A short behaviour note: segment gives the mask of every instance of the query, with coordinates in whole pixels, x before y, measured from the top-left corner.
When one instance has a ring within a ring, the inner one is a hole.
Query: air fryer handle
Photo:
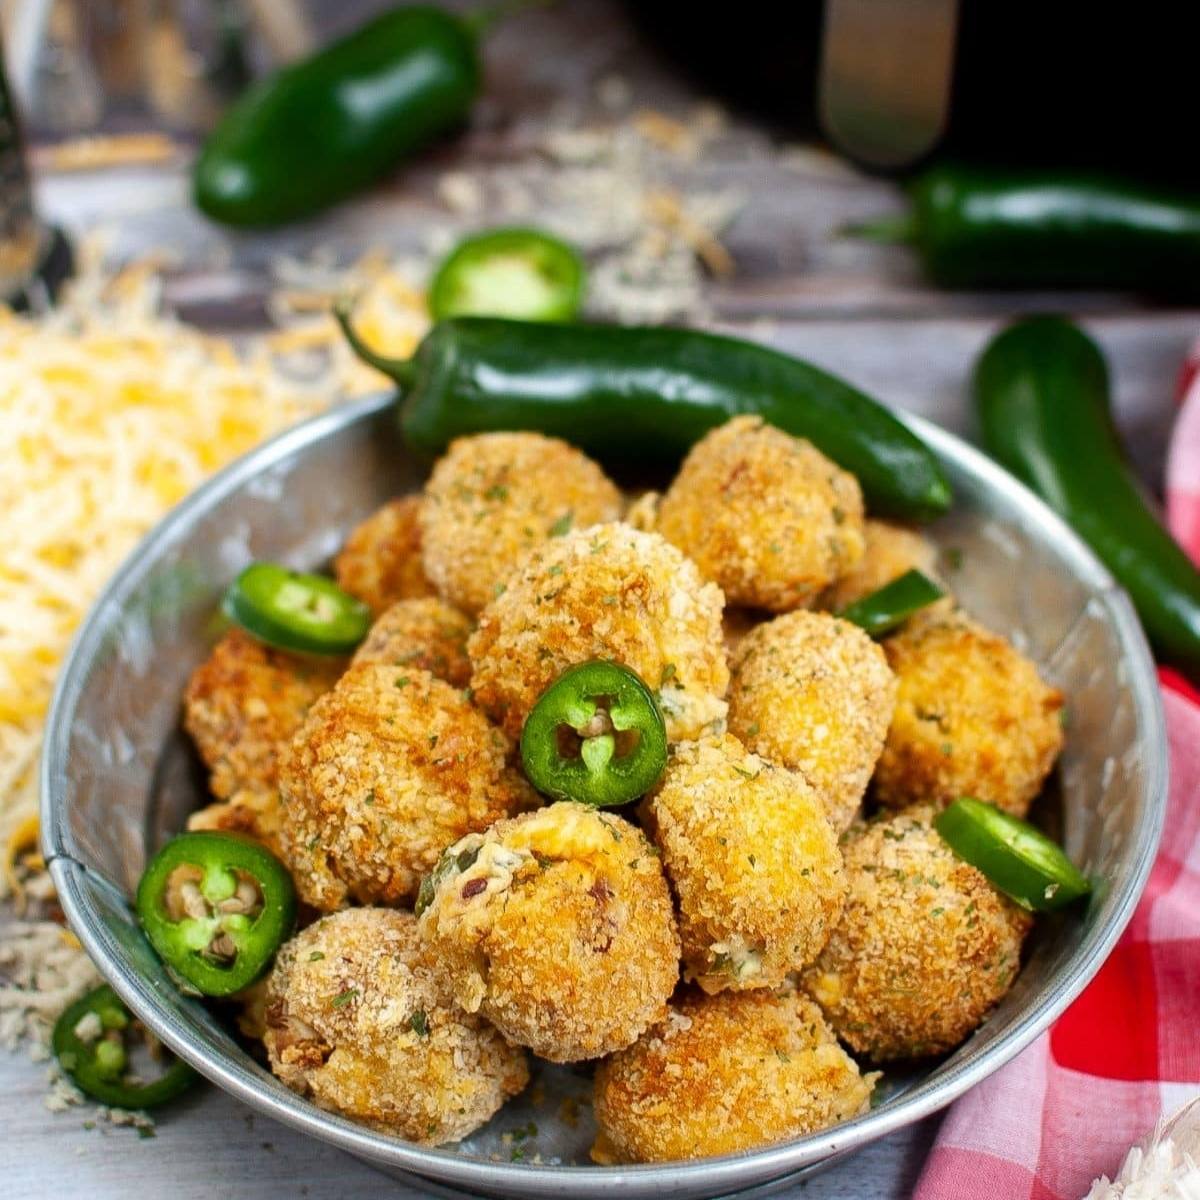
[[[843,153],[872,167],[893,169],[909,165],[932,151],[944,133],[948,122],[959,6],[958,0],[826,0],[818,81],[818,113],[825,134]]]

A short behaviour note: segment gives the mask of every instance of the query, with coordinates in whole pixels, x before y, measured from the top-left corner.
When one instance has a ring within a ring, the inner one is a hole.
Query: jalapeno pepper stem
[[[549,6],[558,0],[499,0],[496,3],[484,6],[467,13],[461,19],[468,32],[478,38],[485,36],[494,24],[529,9]]]
[[[839,227],[836,236],[887,244],[913,244],[916,240],[917,232],[915,220],[911,213],[889,215],[862,222],[855,222]]]
[[[413,360],[390,358],[379,354],[366,345],[352,325],[354,302],[349,299],[341,299],[334,305],[333,313],[343,333],[355,354],[362,360],[393,379],[402,391],[411,388],[416,378],[416,368]]]

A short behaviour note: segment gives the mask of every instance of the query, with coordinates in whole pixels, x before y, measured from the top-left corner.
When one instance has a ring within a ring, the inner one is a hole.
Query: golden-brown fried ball
[[[580,804],[561,802],[495,825],[484,834],[474,834],[452,845],[422,889],[418,904],[421,934],[451,980],[455,1001],[468,1012],[480,1012],[495,1024],[507,1039],[555,1062],[595,1058],[629,1045],[662,1015],[678,978],[679,941],[669,891],[657,856],[639,829],[618,817]]]
[[[821,593],[859,560],[863,550],[863,502],[858,482],[808,443],[750,416],[737,417],[709,433],[693,447],[659,506],[656,530],[694,559],[704,577],[720,584],[729,603],[781,611],[813,605]]]
[[[728,676],[722,643],[720,589],[702,581],[694,565],[662,538],[620,523],[586,528],[546,543],[531,554],[500,595],[480,614],[479,626],[467,645],[474,666],[472,685],[477,702],[516,737],[538,696],[568,667],[595,658],[611,659],[632,669],[658,694],[671,740],[695,737],[724,722]]]
[[[1009,989],[1018,971],[1022,941],[1031,923],[1030,915],[1000,894],[977,869],[956,856],[932,826],[933,806],[921,805],[854,827],[842,844],[850,890],[844,914],[822,954],[800,978],[839,1036],[854,1050],[880,1062],[928,1056],[951,1049],[974,1030]]]
[[[506,765],[511,743],[458,690],[418,668],[369,664],[350,668],[332,691],[316,703],[290,746],[279,773],[284,805],[283,848],[302,900],[325,912],[349,903],[400,903],[415,895],[421,876],[433,866],[444,846],[469,832],[483,829],[529,803],[531,792]]]
[[[591,1155],[599,1163],[657,1162],[716,1156],[771,1145],[826,1128],[867,1111],[876,1076],[863,1074],[840,1046],[815,1005],[791,986],[779,989],[708,996],[688,990],[673,1003],[668,1016],[629,1048],[600,1064],[596,1072],[594,1109],[600,1131]]]
[[[246,836],[263,845],[278,857],[283,858],[282,829],[284,816],[277,789],[242,789],[235,792],[226,800],[214,802],[190,814],[187,821],[188,830],[234,833]]]
[[[885,746],[875,771],[874,794],[884,804],[898,808],[920,800],[944,804],[966,794],[1023,817],[1051,769],[1063,745],[1062,693],[1043,682],[1034,664],[1003,638],[988,631],[957,610],[937,609],[916,614],[898,634],[886,640],[883,647],[898,681],[897,700]]]
[[[222,800],[241,789],[268,794],[276,789],[279,755],[305,718],[312,703],[334,685],[345,664],[345,660],[298,656],[267,646],[236,626],[217,642],[208,658],[194,671],[186,689],[184,723],[211,773],[210,790]]]
[[[466,643],[474,625],[465,614],[435,597],[426,597],[399,601],[380,615],[352,659],[352,665],[371,663],[393,666],[412,666],[426,671],[458,688],[465,688],[470,681],[471,665],[466,650]]]
[[[840,577],[821,603],[830,610],[838,610],[876,591],[911,570],[917,570],[934,580],[938,580],[936,547],[916,530],[881,520],[867,519],[864,524],[864,551],[860,560]]]
[[[442,597],[472,615],[483,609],[532,548],[571,529],[616,519],[621,511],[621,495],[600,468],[582,452],[560,440],[533,433],[491,433],[456,439],[434,468],[427,483],[421,519],[425,570]]]
[[[422,561],[421,536],[419,519],[423,499],[418,495],[408,495],[389,502],[355,528],[334,563],[336,581],[341,588],[365,602],[377,616],[396,601],[433,595],[435,589],[426,577]]]
[[[267,985],[265,1043],[272,1070],[287,1086],[323,1108],[419,1144],[434,1145],[463,1138],[483,1124],[529,1081],[525,1053],[508,1045],[483,1019],[463,1013],[449,1003],[443,985],[423,953],[414,918],[410,913],[380,908],[357,908],[324,917],[282,946]]]
[[[836,924],[844,902],[846,885],[836,836],[820,799],[797,773],[779,768],[749,752],[729,734],[676,745],[662,779],[647,801],[648,823],[678,900],[685,975],[709,992],[774,987],[816,957]]]
[[[839,833],[846,829],[856,813],[884,744],[895,701],[896,683],[882,649],[861,628],[824,613],[796,611],[757,626],[742,641],[733,659],[729,705],[729,727],[751,750],[781,765],[800,771],[823,799],[830,820]]]

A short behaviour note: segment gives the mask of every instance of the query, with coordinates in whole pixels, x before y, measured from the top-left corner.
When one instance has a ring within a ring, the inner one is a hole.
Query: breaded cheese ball
[[[875,519],[867,519],[864,524],[864,552],[858,562],[841,576],[823,599],[823,606],[833,610],[838,610],[878,590],[911,570],[916,570],[937,581],[937,548],[919,532],[905,526]]]
[[[456,439],[434,467],[426,486],[421,521],[425,570],[442,597],[471,615],[483,608],[531,549],[571,529],[617,519],[621,510],[621,495],[597,464],[566,442],[534,433],[490,433]]]
[[[722,645],[722,595],[716,586],[704,583],[694,565],[662,538],[620,523],[584,528],[539,546],[482,613],[467,648],[473,664],[472,686],[476,701],[515,738],[537,698],[567,667],[596,658],[614,660],[637,672],[658,696],[671,740],[693,738],[725,721],[728,672]]]
[[[326,916],[283,945],[267,983],[264,1040],[271,1068],[286,1086],[325,1109],[419,1144],[431,1146],[462,1139],[487,1121],[507,1099],[524,1089],[529,1077],[524,1052],[508,1045],[488,1023],[451,1006],[431,965],[425,958],[412,914],[382,908],[356,908]]]
[[[470,681],[471,665],[466,650],[466,643],[474,624],[465,614],[435,597],[426,597],[399,601],[388,608],[379,616],[352,659],[352,665],[376,663],[391,666],[412,666],[426,671],[458,688],[465,688]]]
[[[803,985],[822,1008],[834,1030],[851,1049],[879,1062],[923,1057],[952,1049],[977,1027],[1008,990],[1019,971],[1021,945],[1032,917],[998,892],[977,869],[956,856],[932,826],[933,806],[919,805],[854,828],[842,843],[850,894],[841,920],[817,961],[800,977]]]
[[[389,502],[354,529],[334,562],[335,579],[341,588],[364,602],[377,615],[399,600],[434,595],[434,588],[426,577],[422,561],[419,516],[423,499],[418,495],[408,495]]]
[[[787,975],[811,962],[825,944],[840,915],[846,888],[837,838],[820,799],[797,773],[780,768],[748,752],[731,734],[676,745],[661,780],[646,802],[647,822],[678,900],[685,976],[708,992],[777,987]]]
[[[875,771],[874,794],[881,803],[897,808],[922,800],[944,805],[963,795],[990,802],[1017,816],[1024,816],[1053,766],[1065,740],[1061,718],[1064,696],[1041,679],[1034,664],[1003,638],[983,628],[958,610],[939,609],[916,614],[899,633],[885,641],[884,648],[898,683],[897,700],[886,742]]]
[[[210,771],[210,787],[214,795],[223,800],[242,789],[270,793],[276,788],[279,755],[304,720],[313,702],[333,686],[345,665],[345,660],[294,655],[265,645],[240,628],[233,627],[217,642],[209,656],[192,674],[184,696],[184,724]]]
[[[807,442],[764,423],[760,417],[738,416],[706,435],[692,449],[658,507],[656,530],[693,559],[704,577],[719,584],[730,604],[759,607],[778,612],[813,605],[821,593],[856,564],[863,552],[863,501],[858,482]]]
[[[866,1112],[877,1075],[863,1075],[838,1043],[816,1006],[792,987],[708,996],[688,989],[672,1005],[668,1016],[629,1048],[599,1064],[594,1084],[594,1109],[599,1129],[591,1157],[602,1164],[668,1161],[716,1156],[763,1147],[812,1133]]]
[[[350,668],[334,689],[314,705],[281,764],[280,783],[284,805],[283,848],[302,900],[325,912],[350,902],[399,904],[414,897],[421,879],[449,843],[529,804],[532,792],[506,765],[511,743],[458,690],[418,668],[367,664]]]
[[[753,751],[781,765],[800,771],[821,797],[830,820],[838,834],[847,828],[855,815],[884,744],[895,703],[896,682],[883,651],[861,628],[827,614],[798,610],[757,626],[742,640],[733,658],[729,702],[729,729]]]
[[[239,834],[250,838],[264,846],[279,858],[283,859],[282,829],[284,814],[277,789],[243,788],[234,792],[228,799],[212,803],[190,814],[187,820],[187,830],[192,831],[209,831]]]
[[[422,888],[417,907],[422,936],[450,980],[455,1001],[467,1012],[478,1012],[492,1021],[508,1040],[552,1061],[567,1062],[599,1057],[629,1045],[663,1015],[678,978],[679,940],[668,887],[656,854],[640,830],[619,817],[580,804],[561,802],[498,824],[453,844]]]

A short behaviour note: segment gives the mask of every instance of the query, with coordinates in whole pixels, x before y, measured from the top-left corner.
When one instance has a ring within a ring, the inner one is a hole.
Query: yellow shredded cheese
[[[380,387],[380,376],[358,362],[343,344],[327,311],[332,284],[295,308],[303,320],[288,331],[254,339],[245,348],[204,334],[158,311],[160,262],[144,261],[111,278],[86,270],[63,306],[46,316],[33,320],[0,310],[0,845],[28,844],[44,719],[63,652],[95,596],[142,535],[206,476],[259,442],[335,400]],[[343,287],[364,288],[361,329],[385,354],[409,354],[427,325],[423,297],[373,257],[339,276]],[[0,873],[0,895],[11,889],[11,870]]]

